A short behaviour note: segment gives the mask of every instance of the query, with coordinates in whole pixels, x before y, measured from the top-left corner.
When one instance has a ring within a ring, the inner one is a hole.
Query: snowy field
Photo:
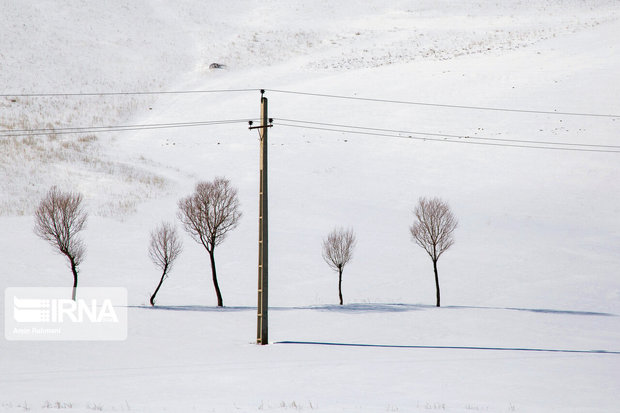
[[[50,185],[83,192],[90,215],[84,235],[88,253],[80,271],[80,287],[127,287],[129,294],[128,340],[116,342],[37,342],[0,340],[0,412],[261,412],[315,411],[320,412],[620,412],[620,211],[620,3],[600,0],[488,1],[302,2],[238,0],[211,4],[196,1],[18,2],[0,0],[0,215],[1,287],[71,287],[71,276],[63,259],[33,233],[33,210]],[[206,251],[183,233],[184,249],[152,308],[147,303],[160,274],[147,257],[149,233],[161,220],[176,221],[177,201],[192,192],[195,182],[226,175],[238,189],[243,215],[240,225],[215,252],[225,308],[217,309]],[[274,125],[270,130],[270,346],[255,345],[259,140],[246,121],[259,118],[260,89],[265,88]],[[420,196],[439,196],[448,201],[459,221],[455,245],[438,261],[443,307],[434,307],[435,290],[431,260],[409,238],[414,206]],[[354,227],[359,242],[343,280],[344,307],[338,305],[337,277],[321,259],[321,241],[334,226]],[[167,124],[240,119],[234,124],[102,132],[90,127]],[[42,94],[142,91],[204,91],[199,93],[28,96]],[[58,133],[67,127],[89,127],[74,134]],[[43,135],[25,136],[27,130],[49,128]],[[209,69],[216,61],[226,68]]]

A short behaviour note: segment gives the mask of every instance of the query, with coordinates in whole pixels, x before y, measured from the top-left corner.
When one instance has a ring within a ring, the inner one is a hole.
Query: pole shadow
[[[402,345],[380,344],[349,343],[329,342],[299,341],[279,341],[272,344],[291,344],[302,345],[325,346],[349,347],[383,348],[406,349],[432,349],[455,350],[501,351],[528,352],[572,353],[581,354],[603,354],[620,355],[620,351],[600,350],[557,349],[532,348],[514,347],[492,347],[470,346],[441,346],[419,345]]]

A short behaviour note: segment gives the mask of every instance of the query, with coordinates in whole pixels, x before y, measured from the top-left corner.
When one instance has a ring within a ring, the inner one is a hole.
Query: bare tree
[[[440,307],[440,291],[437,267],[437,262],[441,255],[454,244],[454,240],[452,235],[458,223],[457,220],[451,211],[449,205],[445,202],[438,198],[429,199],[422,197],[415,208],[414,212],[416,220],[410,228],[411,233],[414,241],[428,253],[432,260],[434,269],[436,289],[436,306]]]
[[[201,182],[196,185],[195,192],[189,196],[180,200],[178,204],[179,208],[178,216],[183,224],[184,228],[195,241],[203,245],[209,254],[211,264],[212,278],[217,297],[219,307],[224,306],[217,278],[214,253],[215,247],[223,242],[228,232],[237,227],[241,216],[236,188],[232,187],[228,179],[219,176],[210,182]]]
[[[352,258],[354,248],[356,244],[356,238],[353,230],[351,229],[336,228],[329,233],[326,239],[323,240],[323,245],[322,254],[323,258],[332,270],[337,271],[339,275],[339,293],[340,305],[343,305],[342,286],[342,274],[345,266]]]
[[[174,262],[182,251],[182,243],[178,236],[176,229],[173,225],[167,222],[164,222],[151,232],[149,251],[149,256],[154,264],[162,270],[162,274],[158,285],[150,299],[151,306],[155,306],[155,298],[164,280],[167,276]]]
[[[78,281],[78,268],[84,258],[86,250],[82,240],[76,235],[86,226],[87,213],[82,206],[82,195],[78,193],[60,191],[57,187],[53,186],[41,201],[35,213],[35,223],[34,232],[40,237],[49,243],[68,259],[74,280],[72,294],[72,299],[75,300]]]

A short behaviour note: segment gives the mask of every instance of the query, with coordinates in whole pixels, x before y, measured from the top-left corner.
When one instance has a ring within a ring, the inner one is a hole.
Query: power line
[[[148,130],[177,128],[207,126],[241,123],[247,124],[247,122],[256,119],[249,118],[244,119],[224,120],[199,121],[195,122],[162,123],[148,124],[126,125],[100,126],[77,127],[48,128],[9,130],[0,132],[0,137],[19,137],[34,136],[50,134],[55,134],[59,135],[110,132]]]
[[[372,102],[398,104],[457,109],[477,110],[486,111],[513,112],[519,113],[553,115],[590,117],[613,118],[620,118],[620,115],[612,114],[587,113],[550,111],[523,109],[518,109],[478,106],[447,104],[411,101],[396,100],[373,98],[339,95],[315,93],[274,89],[265,89],[270,92],[326,98],[352,100]]]
[[[455,140],[447,137],[444,139],[429,137],[423,137],[411,135],[405,136],[395,134],[372,132],[357,130],[348,130],[314,126],[309,126],[281,123],[276,124],[282,126],[296,128],[316,130],[364,135],[385,137],[417,140],[450,143],[470,144],[477,145],[520,148],[535,149],[583,152],[616,153],[620,153],[620,150],[589,149],[583,148],[548,146],[503,143],[481,142],[466,140]]]
[[[589,152],[620,153],[620,145],[608,145],[562,142],[523,140],[516,140],[500,138],[475,137],[464,135],[458,135],[366,127],[360,126],[290,119],[276,119],[278,125],[287,127],[362,135],[440,142],[523,148]],[[208,126],[242,123],[245,124],[254,118],[218,120],[187,122],[101,126],[48,128],[9,130],[0,132],[0,138],[13,137],[22,137],[52,134],[58,135],[147,130]]]
[[[102,96],[115,96],[138,95],[156,95],[179,94],[196,94],[219,93],[255,92],[261,90],[256,88],[248,88],[244,89],[224,89],[202,90],[189,90],[167,91],[138,91],[116,92],[90,92],[46,93],[28,93],[6,94],[0,94],[0,97],[8,98],[19,97],[25,98],[34,97],[53,97]]]
[[[507,108],[484,106],[462,105],[388,99],[364,97],[319,93],[297,91],[278,89],[244,88],[237,89],[178,90],[168,91],[138,91],[116,92],[76,92],[44,93],[30,93],[0,94],[0,97],[7,98],[51,97],[106,96],[151,95],[192,94],[223,93],[232,93],[255,92],[262,90],[277,93],[300,95],[315,97],[373,102],[382,103],[414,105],[421,106],[471,110],[508,112],[534,114],[588,117],[611,118],[620,118],[619,114],[609,114],[578,112],[563,112],[555,110],[541,110],[514,108]]]
[[[498,138],[480,137],[468,135],[460,135],[436,133],[389,129],[364,127],[360,126],[338,124],[279,118],[276,120],[297,123],[324,126],[342,128],[346,129],[342,131],[348,131],[348,129],[354,129],[368,131],[394,133],[410,135],[418,135],[445,138],[463,139],[489,141],[516,143],[528,144],[549,145],[571,146],[582,147],[607,148],[620,149],[620,145],[611,145],[595,144],[545,141],[525,140],[502,138]]]

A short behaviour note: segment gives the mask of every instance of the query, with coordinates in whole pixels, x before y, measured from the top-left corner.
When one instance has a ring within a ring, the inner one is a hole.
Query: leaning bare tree
[[[195,192],[189,196],[180,200],[178,204],[179,208],[178,216],[183,224],[184,228],[195,241],[203,245],[209,254],[211,263],[212,277],[219,307],[224,306],[217,278],[214,253],[215,247],[223,242],[228,232],[236,228],[242,215],[240,211],[236,188],[232,187],[228,179],[219,176],[210,182],[201,182],[196,185]]]
[[[34,232],[40,237],[49,243],[68,259],[74,280],[72,294],[72,299],[75,300],[78,281],[78,268],[83,260],[86,250],[82,240],[78,236],[78,232],[85,228],[88,213],[82,208],[82,195],[78,193],[60,191],[57,187],[53,186],[41,201],[35,213],[35,223]]]
[[[454,241],[452,234],[458,224],[457,220],[451,211],[449,205],[445,202],[438,198],[427,199],[423,197],[419,199],[418,205],[415,208],[414,212],[416,220],[410,228],[411,233],[414,241],[428,253],[432,260],[434,270],[436,289],[436,306],[440,307],[440,291],[437,267],[437,261],[444,252],[453,245]]]
[[[343,305],[342,286],[342,274],[345,266],[352,258],[353,252],[356,242],[356,238],[353,230],[351,229],[336,228],[329,233],[326,239],[323,240],[323,247],[322,254],[323,258],[332,270],[337,271],[339,275],[339,293],[340,305]]]
[[[174,262],[182,251],[182,243],[174,226],[168,222],[164,222],[151,232],[149,251],[149,256],[154,264],[162,270],[162,274],[158,285],[150,299],[151,306],[155,306],[155,298]]]

